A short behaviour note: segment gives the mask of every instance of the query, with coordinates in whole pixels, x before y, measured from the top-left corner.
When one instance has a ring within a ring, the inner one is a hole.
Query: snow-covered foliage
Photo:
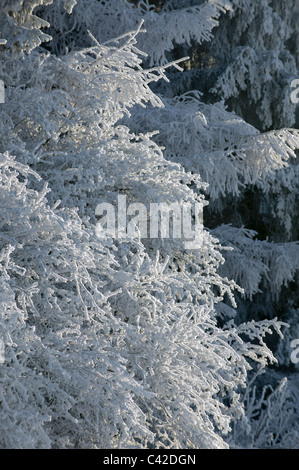
[[[90,0],[76,0],[76,5],[70,18],[63,10],[64,5],[63,0],[59,0],[53,3],[51,7],[46,9],[45,17],[55,32],[53,47],[56,52],[69,48],[76,48],[82,44],[82,39],[86,40],[86,34],[87,28],[96,36],[101,43],[112,40],[130,30],[136,29],[141,20],[145,21],[147,35],[138,36],[138,46],[144,53],[148,54],[148,62],[150,66],[157,65],[164,65],[169,62],[166,54],[173,50],[175,44],[189,44],[194,40],[200,43],[212,39],[212,29],[218,25],[218,19],[221,13],[232,8],[229,0],[212,0],[192,2],[168,2],[159,14],[150,0],[142,0],[137,2],[124,0],[104,0],[97,2]],[[101,18],[105,18],[104,23]]]
[[[215,39],[206,53],[212,56],[217,69],[215,85],[212,90],[217,96],[228,100],[235,111],[263,130],[273,128],[293,126],[296,120],[296,105],[290,100],[290,85],[293,79],[298,77],[299,67],[299,51],[298,47],[299,15],[298,0],[277,0],[270,2],[263,0],[257,2],[253,0],[232,0],[233,8],[231,14],[224,18],[219,28],[215,33]]]
[[[270,301],[295,279],[299,264],[298,245],[293,241],[287,244],[255,239],[255,231],[227,223],[207,225],[202,234],[202,246],[196,250],[187,250],[181,239],[143,239],[124,234],[121,238],[97,237],[95,209],[100,201],[115,204],[119,195],[126,195],[128,203],[141,202],[147,207],[152,203],[208,203],[219,211],[226,207],[225,198],[241,198],[247,186],[255,186],[264,192],[290,190],[295,177],[290,171],[299,143],[299,132],[292,128],[262,133],[234,113],[229,113],[222,103],[205,104],[197,92],[170,99],[153,92],[154,83],[167,79],[168,68],[182,70],[172,54],[174,47],[210,40],[221,14],[229,12],[235,3],[221,0],[164,2],[161,11],[150,2],[78,0],[60,1],[14,0],[0,5],[0,75],[5,84],[5,103],[0,104],[0,304],[0,338],[4,344],[4,361],[0,365],[0,448],[208,448],[285,446],[298,444],[298,428],[290,431],[297,395],[280,374],[255,386],[269,365],[278,363],[267,338],[282,338],[288,318],[248,318],[244,312],[248,303],[265,288]],[[277,357],[283,356],[285,344],[281,341]],[[276,174],[284,174],[277,184]],[[288,224],[292,226],[292,212]]]
[[[4,41],[3,48],[5,51],[6,55],[22,54],[25,52],[30,52],[44,41],[49,41],[52,37],[42,32],[41,28],[51,26],[48,22],[33,13],[34,9],[41,4],[46,5],[52,2],[54,0],[29,0],[25,2],[22,0],[15,1],[3,0],[0,7],[1,16],[0,25],[1,37]]]

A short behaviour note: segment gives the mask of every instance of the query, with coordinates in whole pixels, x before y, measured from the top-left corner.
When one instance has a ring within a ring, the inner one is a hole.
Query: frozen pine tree
[[[289,1],[286,9],[285,2],[272,2],[271,6],[266,2],[232,2],[225,4],[229,13],[215,16],[220,25],[210,30],[215,37],[211,40],[192,34],[192,26],[183,29],[185,40],[175,42],[165,53],[169,60],[189,54],[190,59],[186,64],[184,73],[170,71],[167,75],[170,80],[169,84],[159,82],[155,88],[163,97],[164,109],[135,109],[130,121],[132,129],[160,129],[154,140],[165,147],[164,155],[171,161],[180,162],[187,171],[200,174],[203,180],[209,183],[207,192],[210,203],[205,213],[205,222],[223,243],[235,249],[224,253],[226,260],[221,272],[236,279],[244,287],[248,300],[239,299],[238,316],[243,319],[273,317],[277,315],[293,324],[293,308],[298,307],[298,168],[296,157],[298,146],[298,131],[284,126],[296,125],[296,103],[291,102],[291,82],[298,74],[297,30],[298,26],[298,3]],[[155,2],[147,9],[139,2],[146,24],[150,19],[179,13],[181,18],[186,18],[191,11],[196,14],[194,7],[205,8],[209,2],[196,1],[184,2],[165,1]],[[172,30],[165,28],[164,36],[171,37]],[[215,96],[225,101],[225,105],[215,102]],[[292,376],[289,376],[290,389],[294,390]],[[292,393],[293,404],[299,399]],[[189,42],[187,29],[193,38]],[[287,361],[291,369],[289,352]],[[281,446],[284,440],[280,434]]]
[[[215,40],[207,50],[207,54],[214,62],[213,68],[217,70],[215,77],[215,85],[209,89],[219,97],[224,98],[233,110],[260,129],[264,130],[283,127],[298,126],[299,122],[296,116],[296,104],[291,101],[290,86],[293,80],[298,77],[299,69],[298,31],[299,17],[299,8],[298,0],[276,0],[272,2],[262,1],[261,2],[233,0],[233,13],[224,18],[215,34]]]
[[[225,197],[241,196],[245,186],[258,184],[265,188],[273,176],[286,170],[298,147],[298,131],[286,130],[264,134],[218,104],[205,104],[197,93],[166,97],[153,91],[154,85],[171,76],[174,69],[183,75],[173,49],[210,40],[222,14],[232,10],[231,2],[221,0],[201,2],[53,1],[16,0],[1,3],[1,49],[0,70],[6,86],[6,102],[0,105],[1,146],[0,151],[0,266],[1,300],[0,335],[3,340],[5,361],[0,366],[0,447],[5,448],[213,448],[262,446],[278,442],[297,444],[298,429],[289,434],[281,424],[289,415],[279,415],[280,403],[288,401],[288,413],[294,402],[283,376],[280,386],[263,381],[257,393],[253,379],[277,361],[267,341],[270,334],[280,339],[283,323],[274,318],[250,319],[248,312],[263,284],[272,297],[279,295],[283,285],[293,280],[299,263],[296,243],[276,245],[264,240],[255,240],[252,230],[219,224],[203,229],[201,250],[187,250],[180,239],[145,239],[127,234],[120,238],[96,236],[95,208],[100,201],[115,204],[119,195],[125,195],[129,203],[207,203],[217,209],[226,206]],[[153,37],[161,38],[156,48]],[[276,433],[275,439],[269,440],[270,433]],[[270,427],[265,418],[271,414]]]

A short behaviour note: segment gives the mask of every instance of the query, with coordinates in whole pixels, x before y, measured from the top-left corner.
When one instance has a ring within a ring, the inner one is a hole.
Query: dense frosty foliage
[[[264,130],[226,108],[224,102],[209,102],[198,89],[178,91],[178,83],[190,82],[190,71],[182,71],[191,47],[210,44],[215,60],[227,53],[215,31],[229,29],[230,21],[236,21],[246,3],[226,0],[141,2],[122,0],[13,0],[0,2],[0,76],[5,84],[5,103],[0,104],[0,334],[2,359],[0,365],[0,448],[158,448],[299,447],[298,411],[298,367],[291,362],[291,342],[298,333],[298,292],[295,287],[299,264],[299,252],[297,240],[298,170],[295,153],[299,147],[299,131],[294,128]],[[116,206],[120,194],[130,204],[140,203],[147,208],[153,203],[204,204],[204,228],[199,248],[192,250],[179,238],[148,238],[122,232],[122,237],[98,236],[96,206],[102,202]],[[229,82],[227,75],[241,84],[232,59],[213,82],[215,91],[224,99],[231,97],[221,85]],[[251,220],[246,211],[263,214],[271,226],[268,238],[259,236],[255,228],[243,225]],[[266,43],[261,35],[255,47],[261,52]],[[254,203],[247,197],[249,190],[259,195]],[[241,25],[230,45],[235,44],[245,25]],[[272,21],[280,19],[278,1]],[[297,59],[289,51],[292,70]],[[270,126],[269,108],[262,106]],[[266,2],[261,2],[261,11],[267,14]],[[288,27],[293,28],[292,17],[287,16]],[[280,43],[273,47],[273,54],[278,54]]]

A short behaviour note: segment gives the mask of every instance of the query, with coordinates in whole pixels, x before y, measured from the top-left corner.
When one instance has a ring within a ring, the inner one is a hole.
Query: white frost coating
[[[281,425],[278,413],[286,399],[287,385],[285,380],[269,394],[256,397],[248,375],[258,365],[257,374],[276,359],[264,340],[273,330],[280,337],[283,323],[276,319],[234,322],[238,305],[235,299],[243,293],[251,298],[267,280],[273,295],[294,277],[298,259],[295,244],[273,246],[269,243],[255,241],[253,232],[225,225],[214,230],[204,230],[202,250],[186,251],[181,240],[137,240],[129,235],[120,240],[96,238],[94,209],[102,201],[114,204],[120,194],[125,194],[129,203],[206,203],[205,193],[216,200],[222,195],[241,192],[243,184],[272,184],[273,170],[285,172],[298,144],[298,132],[293,130],[275,131],[263,134],[219,105],[204,105],[196,95],[165,99],[154,93],[150,85],[166,77],[167,65],[161,65],[180,24],[178,13],[165,14],[163,21],[175,27],[155,57],[149,41],[146,50],[154,66],[144,68],[144,54],[139,37],[148,34],[140,30],[155,25],[146,17],[157,13],[136,8],[124,1],[78,1],[69,17],[62,1],[46,7],[46,2],[28,1],[26,12],[21,1],[14,0],[0,5],[1,33],[12,49],[4,48],[0,68],[7,90],[7,99],[0,109],[0,200],[0,336],[5,348],[4,361],[0,366],[0,448],[140,448],[152,446],[162,448],[225,448],[238,445],[264,445],[272,428],[279,430]],[[220,12],[229,8],[228,2],[210,1],[189,7],[187,0],[182,25],[190,18],[190,35],[179,39],[190,41],[196,25],[203,24],[195,39],[200,42],[210,37]],[[40,31],[47,21],[58,34],[66,30],[64,54],[55,56],[57,42],[47,44],[48,50],[36,47],[48,38]],[[251,424],[254,436],[249,439],[246,431]],[[253,420],[260,404],[261,418]],[[163,23],[156,23],[159,33]],[[71,36],[77,26],[77,37]],[[104,39],[99,33],[102,24]]]

